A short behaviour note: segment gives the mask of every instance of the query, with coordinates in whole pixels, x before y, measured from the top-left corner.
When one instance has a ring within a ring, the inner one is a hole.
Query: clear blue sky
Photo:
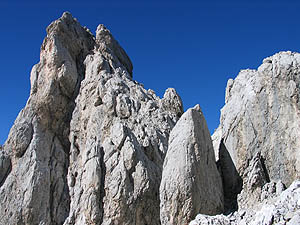
[[[134,64],[134,79],[155,91],[161,97],[167,87],[174,87],[182,97],[185,109],[199,103],[205,115],[211,133],[219,124],[220,110],[224,104],[224,97],[225,89],[228,78],[235,78],[241,69],[256,68],[260,65],[262,59],[283,50],[299,51],[300,43],[300,1],[293,0],[247,1],[240,0],[212,1],[191,0],[173,1],[154,0],[150,1],[135,0],[109,1],[65,1],[1,0],[0,4],[1,50],[0,61],[1,65],[0,112],[0,144],[4,143],[11,127],[18,113],[25,105],[29,94],[30,82],[29,78],[31,67],[39,61],[39,52],[42,41],[46,34],[45,28],[54,20],[61,16],[64,11],[69,11],[83,26],[87,26],[94,32],[98,24],[102,23],[107,26],[126,51]]]

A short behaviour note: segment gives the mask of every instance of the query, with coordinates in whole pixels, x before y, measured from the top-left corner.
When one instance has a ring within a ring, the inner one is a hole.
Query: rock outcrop
[[[266,224],[277,224],[296,225],[300,223],[300,181],[296,180],[291,184],[289,188],[284,191],[277,190],[277,193],[274,192],[274,195],[269,197],[268,199],[264,199],[261,203],[256,206],[259,207],[255,210],[250,209],[244,210],[240,210],[231,214],[227,216],[223,215],[209,216],[201,214],[197,215],[196,219],[188,223],[191,225],[237,225],[241,224],[242,225],[247,224],[251,225]],[[276,184],[274,182],[273,186],[280,186],[280,182]]]
[[[241,71],[235,80],[230,79],[227,83],[225,105],[221,111],[220,125],[216,132],[213,136],[217,154],[222,154],[224,151],[229,153],[232,163],[229,163],[227,159],[219,159],[219,163],[223,164],[227,163],[232,165],[230,171],[237,170],[236,177],[229,179],[224,179],[225,193],[226,196],[226,187],[230,187],[240,193],[242,188],[241,177],[246,184],[251,160],[259,153],[259,162],[264,174],[263,182],[256,183],[261,190],[263,184],[272,180],[276,181],[281,180],[287,186],[300,177],[300,144],[299,140],[300,136],[300,105],[299,101],[300,67],[300,54],[289,52],[281,52],[264,60],[262,65],[256,70],[245,70]]]
[[[212,137],[216,155],[217,164],[223,180],[225,207],[225,215],[218,215],[213,217],[205,215],[198,215],[192,224],[297,224],[299,220],[299,184],[297,180],[291,185],[293,181],[299,179],[299,164],[300,145],[299,141],[300,131],[300,116],[299,93],[300,75],[299,71],[300,65],[300,54],[289,52],[281,52],[264,60],[262,65],[256,70],[242,70],[235,80],[230,79],[227,83],[225,105],[221,111],[220,125]],[[284,190],[286,186],[290,186],[285,192]]]
[[[221,178],[216,166],[214,153],[211,139],[209,131],[199,105],[193,108],[188,110],[184,113],[171,132],[169,140],[169,145],[164,164],[161,184],[160,188],[161,222],[166,225],[178,224],[186,224],[194,218],[199,213],[214,215],[223,212],[223,191]]]
[[[2,183],[0,190],[0,224],[62,224],[68,215],[70,202],[69,189],[67,182],[67,169],[69,165],[69,152],[70,146],[69,137],[70,122],[81,80],[84,78],[84,66],[83,61],[93,48],[95,42],[92,34],[85,29],[68,13],[64,13],[60,19],[52,23],[47,29],[47,35],[41,47],[40,62],[34,66],[31,72],[31,92],[25,108],[20,112],[13,126],[10,131],[8,139],[4,145],[3,154],[1,160],[6,172],[1,173]]]
[[[44,41],[41,50],[40,62],[33,67],[31,74],[31,92],[25,108],[21,111],[10,132],[8,139],[0,153],[0,224],[7,224],[153,224],[160,224],[160,208],[159,191],[164,159],[167,152],[170,132],[183,112],[182,102],[175,90],[171,88],[167,89],[162,100],[153,91],[144,89],[142,85],[132,80],[132,64],[128,56],[111,34],[103,25],[98,25],[95,38],[88,29],[84,28],[68,13],[64,13],[62,17],[47,27],[47,36]]]
[[[211,138],[199,105],[184,112],[181,99],[174,89],[168,88],[161,99],[151,90],[145,90],[142,85],[133,80],[133,66],[125,51],[103,25],[99,25],[95,36],[67,12],[62,17],[50,24],[47,29],[47,36],[42,44],[39,63],[33,66],[30,77],[31,85],[30,95],[25,107],[19,114],[4,145],[0,147],[0,224],[29,225],[33,224],[66,225],[101,224],[106,225],[187,224],[196,217],[192,224],[300,224],[300,182],[295,180],[299,178],[300,166],[300,105],[299,101],[300,69],[300,53],[282,52],[266,59],[258,70],[243,70],[235,80],[229,80],[226,90],[226,104],[222,110],[220,126]]]
[[[144,89],[141,85],[131,79],[132,65],[126,54],[115,41],[108,30],[101,24],[96,31],[96,44],[93,53],[87,56],[84,62],[85,68],[85,78],[81,84],[70,126],[70,164],[68,174],[71,206],[69,216],[64,224],[160,224],[159,213],[159,187],[161,178],[163,161],[167,150],[169,133],[183,112],[181,100],[174,89],[167,89],[163,99],[159,99],[153,91]]]

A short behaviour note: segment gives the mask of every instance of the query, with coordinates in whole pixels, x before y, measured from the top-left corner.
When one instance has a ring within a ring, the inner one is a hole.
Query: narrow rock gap
[[[8,165],[7,170],[3,176],[2,180],[1,177],[0,178],[1,179],[0,182],[0,189],[1,187],[4,183],[7,177],[10,173],[12,169],[11,161],[12,160],[8,159],[3,158],[5,159],[0,158],[0,160],[4,160],[2,161],[8,160],[6,163],[8,163]],[[0,162],[4,164],[5,164],[5,162]],[[1,169],[6,169],[2,167],[1,167]],[[0,150],[1,152],[1,148]]]
[[[69,104],[69,110],[67,111],[66,120],[65,124],[67,125],[67,129],[68,131],[66,135],[62,137],[64,141],[62,143],[60,139],[60,141],[64,146],[64,151],[67,155],[66,160],[64,166],[64,185],[65,183],[64,191],[66,191],[67,197],[67,210],[66,215],[64,219],[65,220],[67,219],[70,213],[71,198],[68,184],[67,179],[70,162],[69,156],[71,144],[69,139],[70,129],[70,124],[72,119],[73,111],[75,110],[76,104],[75,100],[79,94],[81,83],[84,80],[85,76],[85,67],[83,62],[84,62],[85,57],[81,51],[79,55],[76,58],[76,65],[78,76],[78,77],[74,90],[73,95]]]
[[[100,224],[102,224],[104,215],[104,198],[106,194],[105,189],[105,182],[106,166],[104,160],[104,151],[103,147],[100,147],[100,163],[101,173],[100,190],[100,203],[101,203],[100,207],[99,207],[101,211],[100,214]]]
[[[76,104],[75,100],[79,94],[81,83],[85,77],[85,69],[84,60],[87,54],[84,54],[82,49],[78,55],[77,54],[76,61],[76,65],[78,76],[77,80],[72,97],[70,98],[64,95],[68,100],[67,108],[66,113],[63,119],[63,126],[54,134],[54,138],[56,137],[62,145],[63,150],[66,155],[65,161],[63,165],[63,177],[62,177],[64,184],[63,192],[60,197],[64,202],[65,206],[66,205],[64,218],[63,221],[67,219],[70,213],[71,196],[70,196],[68,183],[67,180],[68,173],[70,162],[69,156],[71,144],[69,139],[70,129],[70,124],[72,119],[73,111],[75,110]],[[52,181],[50,181],[50,186],[51,184],[50,191],[51,189],[50,198],[50,214],[52,223],[55,222],[54,219],[55,218],[53,204],[54,187],[52,185]],[[50,159],[52,161],[52,155]]]
[[[224,214],[228,214],[237,210],[238,210],[237,197],[239,193],[240,193],[242,189],[243,183],[242,179],[238,172],[228,151],[224,143],[224,142],[223,138],[220,143],[219,150],[219,160],[217,163],[218,168],[222,179],[224,195]]]
[[[265,177],[268,184],[270,182],[270,178],[265,162],[265,158],[261,156],[260,159],[264,174],[265,174]]]
[[[52,182],[52,177],[51,179],[52,175],[53,169],[56,169],[51,167],[53,166],[51,165],[53,161],[52,162],[52,157],[53,151],[55,151],[54,147],[56,146],[54,146],[55,134],[52,139],[52,142],[50,147],[51,153],[49,154],[51,154],[49,162],[50,172],[50,191],[49,195],[50,193],[49,199],[50,215],[51,223],[54,223],[54,220],[55,216],[53,214],[54,209],[53,206],[53,201],[54,189],[52,185],[53,185]]]

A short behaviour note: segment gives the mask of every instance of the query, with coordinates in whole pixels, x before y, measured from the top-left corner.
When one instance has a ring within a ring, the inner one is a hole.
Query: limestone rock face
[[[134,224],[138,225],[153,224],[160,224],[159,189],[164,160],[168,147],[169,133],[183,112],[183,106],[180,98],[174,89],[168,89],[161,100],[153,91],[144,89],[142,85],[132,80],[132,64],[128,56],[111,34],[103,25],[99,25],[95,38],[88,29],[84,28],[68,13],[64,13],[62,17],[51,24],[47,29],[47,35],[41,48],[40,62],[31,69],[31,92],[25,108],[20,112],[0,153],[0,224],[81,224]]]
[[[109,61],[111,65],[115,68],[121,67],[127,71],[130,75],[132,78],[132,74],[133,66],[130,59],[129,58],[126,53],[116,40],[113,37],[108,29],[106,29],[104,25],[99,25],[97,28],[96,35],[96,39],[98,47],[104,57]]]
[[[161,210],[160,214],[162,224],[186,224],[190,221],[199,213],[214,215],[223,211],[223,198],[222,181],[216,166],[214,153],[211,138],[204,118],[198,104],[196,107],[188,110],[184,113],[171,132],[169,140],[169,146],[164,163],[160,191],[160,200]]]
[[[256,206],[258,202],[260,202],[263,189],[264,185],[268,183],[269,184],[264,187],[266,187],[271,184],[268,177],[264,167],[262,159],[260,153],[258,152],[253,158],[250,162],[248,168],[244,171],[243,176],[243,185],[241,193],[238,196],[238,207],[241,208],[248,209],[246,208],[251,208]],[[269,193],[267,193],[268,198],[269,197]]]
[[[192,224],[300,224],[299,181],[292,183],[300,175],[300,115],[299,111],[300,53],[282,52],[266,59],[258,70],[243,70],[235,80],[229,80],[226,91],[226,104],[222,110],[221,123],[211,139],[204,117],[198,105],[184,113],[181,99],[173,88],[168,88],[162,98],[158,97],[153,90],[145,90],[142,85],[133,80],[133,66],[125,51],[113,37],[109,30],[102,25],[98,26],[95,36],[67,12],[62,17],[50,24],[47,29],[47,35],[41,47],[40,62],[33,67],[30,76],[31,88],[30,95],[25,107],[19,114],[4,145],[0,147],[0,224],[33,225],[74,225],[97,224],[108,225],[187,224],[196,217]],[[232,212],[228,216],[215,214]]]
[[[62,17],[50,25],[47,29],[47,35],[41,48],[40,62],[33,67],[31,74],[31,94],[24,109],[19,114],[11,130],[8,138],[1,153],[1,172],[0,203],[1,207],[0,214],[0,224],[62,224],[68,215],[70,199],[67,181],[67,169],[69,165],[69,151],[70,143],[68,138],[71,116],[80,82],[84,76],[84,68],[83,61],[87,54],[94,48],[94,37],[86,30],[68,13],[64,13]]]
[[[289,52],[281,52],[264,60],[262,65],[256,70],[245,70],[241,71],[235,80],[229,79],[226,90],[226,103],[221,112],[220,125],[218,129],[219,134],[214,134],[215,140],[216,152],[219,152],[221,140],[225,150],[228,152],[236,170],[243,179],[247,177],[246,173],[251,166],[250,162],[258,152],[267,181],[274,180],[274,181],[281,180],[287,187],[300,176],[300,111],[299,95],[300,73],[300,54]],[[241,185],[237,176],[235,179],[226,179],[225,186],[237,187]],[[244,183],[249,181],[244,180]]]
[[[131,64],[125,52],[116,43],[107,29],[100,25],[97,30],[96,39],[96,47],[92,54],[87,56],[84,62],[86,70],[86,76],[81,85],[72,117],[69,137],[71,141],[70,154],[70,164],[68,174],[68,178],[71,201],[70,213],[65,224],[160,224],[159,215],[159,187],[161,178],[163,161],[167,150],[169,133],[182,113],[182,102],[174,89],[171,94],[165,94],[164,99],[159,99],[153,91],[147,91],[139,84],[131,79]],[[174,99],[178,100],[177,105],[173,105]],[[112,60],[108,53],[112,55]]]

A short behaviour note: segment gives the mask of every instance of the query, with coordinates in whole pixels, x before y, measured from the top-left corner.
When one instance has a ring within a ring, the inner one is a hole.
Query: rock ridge
[[[128,225],[211,224],[300,224],[299,170],[300,106],[299,102],[300,68],[300,53],[281,52],[265,59],[257,70],[242,70],[236,78],[227,82],[225,104],[221,111],[220,125],[211,138],[203,113],[198,105],[184,112],[182,100],[174,88],[168,88],[161,99],[152,89],[146,90],[143,85],[133,80],[133,65],[125,51],[104,25],[98,25],[95,36],[66,11],[62,16],[47,27],[47,34],[41,47],[39,63],[33,66],[30,76],[31,89],[28,101],[17,117],[4,146],[0,146],[0,224],[33,224],[66,225],[99,224],[108,225],[121,224]]]
[[[263,60],[262,65],[256,70],[242,70],[235,79],[229,79],[226,88],[225,106],[221,110],[220,125],[212,136],[214,149],[217,156],[217,162],[223,181],[226,215],[220,215],[213,217],[200,215],[190,224],[299,224],[299,203],[294,202],[294,197],[298,202],[299,196],[292,191],[297,190],[299,175],[299,139],[300,131],[299,122],[300,109],[299,104],[300,64],[300,54],[288,51],[278,53]],[[290,188],[283,192],[286,186]]]
[[[31,69],[31,92],[25,108],[20,112],[0,153],[0,200],[1,204],[0,223],[9,224],[160,224],[159,213],[159,188],[164,158],[167,151],[169,133],[183,112],[182,100],[173,88],[166,89],[165,96],[161,99],[151,90],[145,90],[142,85],[131,79],[133,67],[128,56],[111,34],[102,24],[98,26],[95,38],[87,28],[83,28],[71,14],[67,12],[47,27],[47,35],[41,47],[40,62]]]

